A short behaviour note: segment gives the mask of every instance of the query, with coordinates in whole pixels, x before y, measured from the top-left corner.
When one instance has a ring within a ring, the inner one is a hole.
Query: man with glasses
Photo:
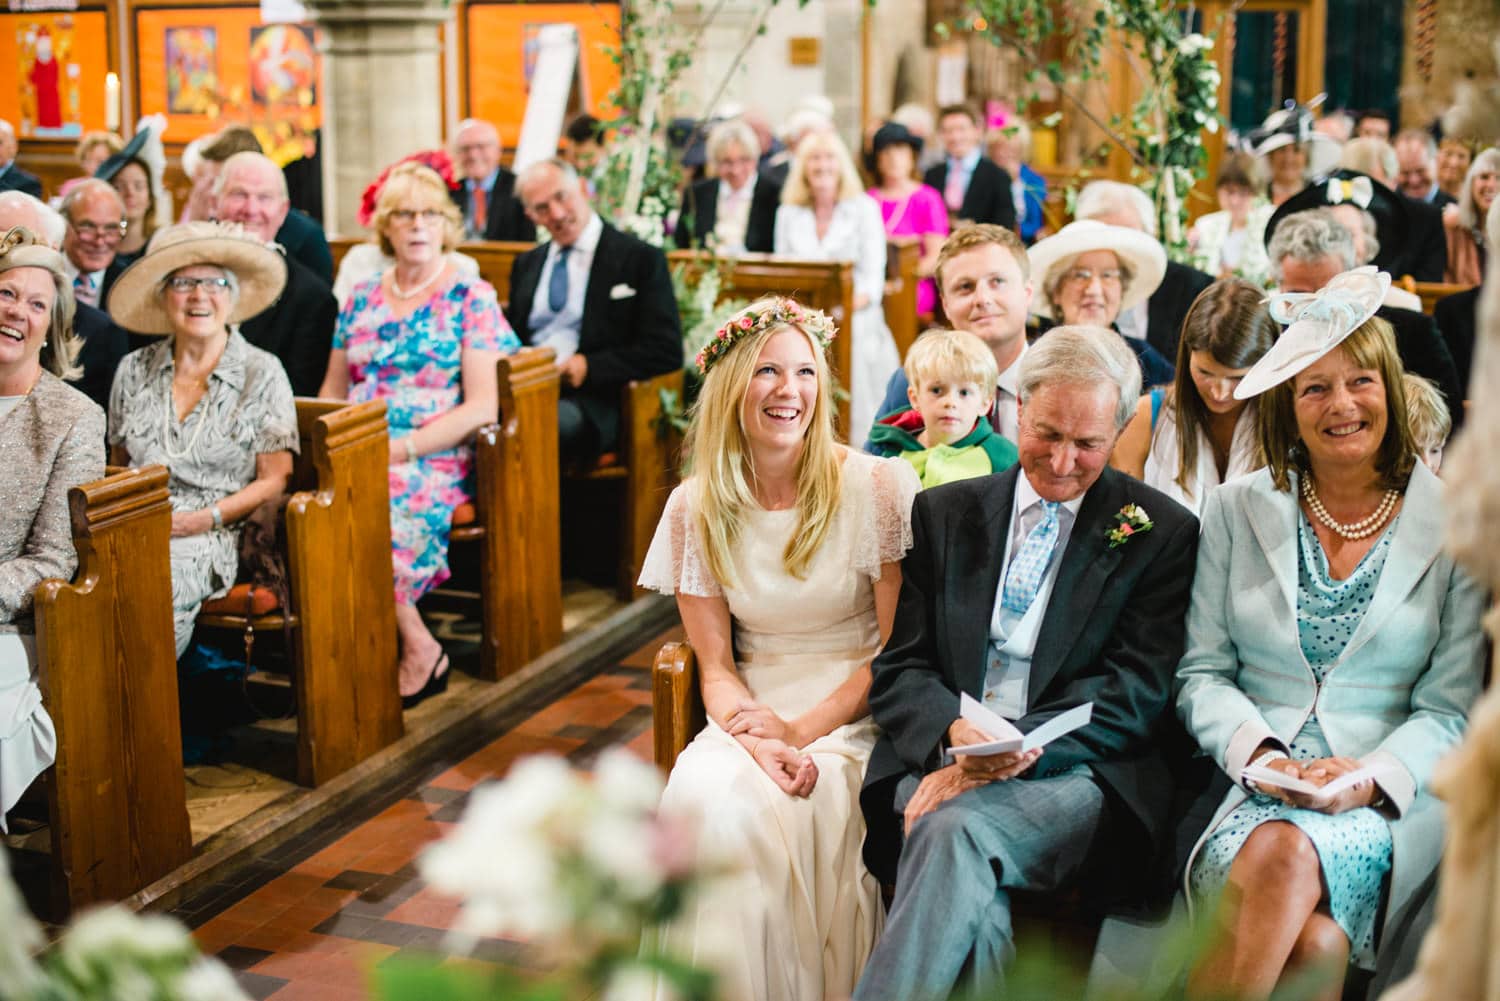
[[[287,255],[287,284],[276,304],[240,324],[240,331],[248,342],[279,357],[296,396],[316,396],[325,374],[339,308],[328,284],[303,263]],[[284,176],[276,163],[258,152],[240,152],[225,161],[216,183],[216,217],[222,222],[238,223],[260,240],[272,243],[291,209]]]
[[[516,175],[501,165],[502,148],[496,128],[490,123],[475,119],[468,119],[460,123],[454,137],[454,158],[462,180],[461,188],[452,196],[463,213],[466,239],[531,242],[536,239],[535,227],[527,217],[515,192]]]
[[[754,129],[744,120],[733,119],[716,125],[709,133],[705,149],[716,176],[696,183],[685,193],[675,239],[679,247],[712,245],[719,253],[732,256],[747,252],[772,253],[776,210],[780,202],[781,188],[776,181],[757,172],[760,144]]]
[[[76,185],[63,200],[61,211],[67,224],[62,248],[73,276],[75,298],[79,302],[103,309],[110,286],[124,269],[116,261],[116,253],[126,229],[124,202],[109,182],[88,178]]]

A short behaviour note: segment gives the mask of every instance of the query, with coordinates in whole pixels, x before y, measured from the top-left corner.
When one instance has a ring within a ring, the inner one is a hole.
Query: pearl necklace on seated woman
[[[402,286],[399,276],[404,266],[399,262],[387,271],[390,291],[395,299],[406,301],[415,298],[428,289],[443,274],[447,266],[447,257],[439,257],[414,269],[415,284],[408,286]]]

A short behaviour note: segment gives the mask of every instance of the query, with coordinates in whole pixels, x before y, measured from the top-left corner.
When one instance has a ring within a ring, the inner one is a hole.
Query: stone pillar
[[[440,146],[443,142],[442,49],[438,27],[451,20],[451,11],[442,0],[308,0],[312,20],[321,28],[324,77],[324,121],[322,132],[324,223],[330,235],[357,236],[363,232],[356,219],[361,193],[384,166],[416,150]]]

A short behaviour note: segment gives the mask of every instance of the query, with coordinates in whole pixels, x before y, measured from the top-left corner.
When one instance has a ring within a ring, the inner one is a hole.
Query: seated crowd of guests
[[[748,113],[709,128],[702,156],[712,175],[686,185],[673,232],[678,245],[854,263],[849,428],[836,428],[830,318],[786,298],[747,306],[704,353],[687,449],[693,475],[672,494],[640,582],[675,596],[699,661],[709,725],[681,756],[665,795],[748,864],[666,934],[688,956],[720,970],[730,997],[941,998],[962,980],[996,982],[1013,953],[1009,892],[1086,888],[1103,910],[1172,885],[1219,934],[1189,980],[1194,992],[1266,996],[1288,971],[1329,961],[1372,969],[1386,952],[1380,928],[1409,911],[1436,864],[1441,818],[1426,785],[1437,757],[1458,740],[1480,680],[1480,593],[1438,548],[1443,505],[1436,472],[1445,438],[1459,422],[1473,354],[1475,292],[1435,324],[1389,275],[1478,283],[1499,222],[1500,149],[1474,154],[1445,207],[1443,153],[1424,133],[1318,141],[1295,110],[1219,175],[1220,212],[1201,219],[1191,241],[1200,269],[1168,260],[1150,198],[1130,184],[1096,180],[1079,191],[1073,221],[1052,231],[1020,129],[985,135],[986,118],[960,105],[881,123],[865,150],[868,180],[821,108],[801,108],[780,141]],[[453,133],[453,155],[430,150],[388,167],[366,192],[360,216],[372,237],[335,268],[322,228],[291,204],[285,175],[247,128],[231,126],[195,144],[182,219],[162,226],[150,137],[79,144],[92,169],[51,207],[11,182],[0,193],[0,447],[15,458],[0,556],[0,719],[0,816],[52,758],[52,730],[36,686],[29,606],[37,582],[75,569],[65,493],[115,463],[169,467],[174,641],[183,654],[200,608],[238,579],[238,525],[286,490],[299,444],[294,396],[386,403],[400,695],[409,706],[446,688],[449,660],[416,604],[447,577],[451,517],[472,495],[472,434],[498,410],[497,358],[528,344],[552,349],[562,383],[556,425],[563,460],[586,465],[619,443],[621,387],[683,366],[682,330],[665,253],[606,221],[591,203],[601,132],[592,119],[569,130],[569,155],[509,171],[495,127],[469,119]],[[918,309],[953,328],[921,335],[902,362],[884,315],[889,240],[918,241]],[[962,747],[994,740],[960,695],[1027,732],[1087,702],[1092,720],[1039,750],[969,754]],[[515,259],[504,304],[460,243],[542,239]],[[1370,775],[1327,800],[1246,776],[1250,764],[1319,786],[1363,765]],[[0,122],[0,182],[17,181],[13,134]],[[1214,783],[1183,782],[1192,752],[1214,765]]]

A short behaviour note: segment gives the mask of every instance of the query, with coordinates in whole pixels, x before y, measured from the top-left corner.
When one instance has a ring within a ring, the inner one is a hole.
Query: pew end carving
[[[560,477],[556,415],[561,383],[551,348],[524,348],[498,361],[499,419],[477,430],[475,440],[476,501],[470,512],[456,512],[451,541],[478,544],[482,616],[480,675],[486,680],[500,680],[559,644],[562,634],[562,586],[560,560]]]
[[[706,726],[707,718],[701,695],[694,651],[688,641],[665,643],[654,658],[652,680],[654,762],[664,774],[669,774],[678,756],[696,734]]]
[[[293,493],[286,507],[287,560],[292,607],[255,614],[237,588],[226,597],[205,604],[199,625],[256,632],[292,626],[295,638],[293,687],[298,707],[298,782],[316,788],[403,736],[397,674],[397,652],[387,475],[389,439],[383,400],[355,404],[300,398],[296,401],[301,447],[292,478]]]
[[[52,903],[58,914],[95,902],[124,898],[183,864],[192,852],[183,767],[168,550],[171,518],[167,469],[153,466],[125,470],[69,491],[70,515],[80,565],[74,583],[51,579],[38,585],[34,598],[40,689],[57,731],[57,755],[48,783],[52,846]]]

